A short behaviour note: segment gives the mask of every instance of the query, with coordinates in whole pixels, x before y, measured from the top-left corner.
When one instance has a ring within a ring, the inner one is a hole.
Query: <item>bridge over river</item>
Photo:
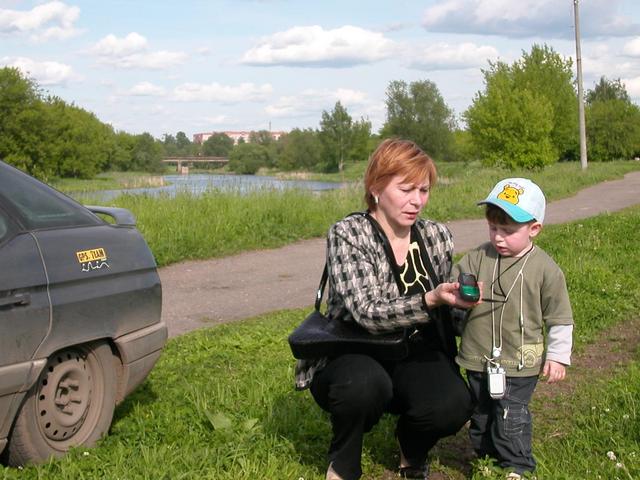
[[[185,156],[183,157],[168,157],[163,159],[162,162],[177,165],[177,172],[182,173],[188,173],[188,169],[184,170],[183,167],[187,167],[194,164],[205,164],[214,165],[217,167],[221,167],[227,164],[229,160],[227,157],[205,156]]]

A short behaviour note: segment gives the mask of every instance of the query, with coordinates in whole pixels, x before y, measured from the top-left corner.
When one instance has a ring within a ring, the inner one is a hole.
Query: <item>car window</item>
[[[28,229],[36,229],[66,226],[75,226],[101,224],[101,220],[96,217],[83,207],[68,197],[16,169],[0,162],[0,192],[6,203],[10,204]]]

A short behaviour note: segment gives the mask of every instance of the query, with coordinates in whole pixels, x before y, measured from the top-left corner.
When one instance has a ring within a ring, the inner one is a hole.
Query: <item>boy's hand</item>
[[[553,383],[561,381],[565,378],[566,373],[566,369],[564,365],[560,363],[548,359],[545,363],[543,370],[542,375],[547,378],[547,383]]]

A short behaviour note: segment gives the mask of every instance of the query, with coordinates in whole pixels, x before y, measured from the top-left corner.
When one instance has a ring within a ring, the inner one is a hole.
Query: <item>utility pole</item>
[[[575,37],[576,41],[576,59],[577,73],[578,93],[579,115],[580,154],[581,166],[582,170],[587,170],[587,156],[586,133],[583,90],[582,75],[582,64],[580,42],[579,13],[579,0],[573,0],[574,8]]]

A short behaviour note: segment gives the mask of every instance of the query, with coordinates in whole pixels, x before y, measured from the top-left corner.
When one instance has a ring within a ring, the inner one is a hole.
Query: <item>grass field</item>
[[[107,204],[131,209],[138,220],[138,225],[161,266],[187,259],[199,259],[223,256],[246,250],[277,247],[302,239],[324,236],[331,224],[348,213],[364,208],[362,184],[356,181],[346,188],[318,194],[304,190],[265,190],[242,195],[231,192],[212,191],[199,196],[183,193],[174,198],[124,194]],[[529,176],[541,186],[550,201],[574,194],[583,187],[608,179],[618,178],[627,172],[640,169],[640,161],[591,164],[586,172],[581,171],[578,163],[566,163],[553,165],[541,172],[506,171],[459,163],[443,163],[440,167],[441,180],[434,189],[423,215],[439,221],[478,217],[484,211],[476,206],[477,201],[484,198],[498,180],[508,176]],[[357,171],[360,178],[363,166],[355,164],[348,167]]]
[[[252,479],[323,480],[326,467],[325,453],[330,436],[329,420],[307,393],[293,391],[293,361],[286,342],[287,335],[307,311],[294,309],[198,331],[170,340],[160,360],[146,382],[117,409],[110,435],[94,450],[77,449],[65,458],[20,470],[0,467],[0,478],[15,480],[36,479]],[[553,409],[554,415],[539,415],[540,421],[534,420],[534,449],[539,462],[539,480],[640,478],[640,357],[637,352],[630,366],[614,371],[608,368],[587,375],[575,385],[572,395],[535,398],[532,407],[534,415]],[[576,320],[576,358],[591,344],[598,342],[603,331],[622,325],[637,314],[640,307],[640,263],[637,234],[640,217],[640,206],[612,215],[606,215],[565,225],[546,227],[538,242],[565,269]],[[393,418],[388,416],[366,437],[363,459],[366,480],[388,478],[398,462],[393,435]],[[467,447],[463,432],[436,449],[431,466],[451,479],[500,479],[488,464],[476,461],[472,469],[461,468],[455,460],[458,451]]]

